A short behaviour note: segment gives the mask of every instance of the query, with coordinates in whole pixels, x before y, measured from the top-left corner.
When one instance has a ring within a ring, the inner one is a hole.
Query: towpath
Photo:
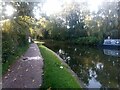
[[[8,69],[8,72],[3,76],[2,81],[2,87],[5,88],[39,88],[41,86],[42,82],[43,66],[43,59],[39,50],[38,46],[34,43],[32,44],[30,44],[30,46],[26,53],[23,56],[22,55],[20,59],[16,61],[16,63],[12,65],[10,69]]]

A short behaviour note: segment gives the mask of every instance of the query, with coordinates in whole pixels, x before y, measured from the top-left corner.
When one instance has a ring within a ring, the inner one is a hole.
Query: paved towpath
[[[17,60],[15,64],[14,63],[10,69],[8,69],[8,72],[3,76],[2,80],[2,84],[3,88],[39,88],[41,86],[42,82],[43,65],[43,60],[38,47],[34,42],[33,45],[32,43],[26,53],[22,56],[21,57],[19,60]]]

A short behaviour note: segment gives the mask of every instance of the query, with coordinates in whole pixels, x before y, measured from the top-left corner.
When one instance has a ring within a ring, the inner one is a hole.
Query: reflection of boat
[[[120,57],[120,50],[115,50],[103,49],[104,53],[104,54],[113,56],[117,56]]]
[[[112,45],[115,46],[120,46],[120,39],[105,39],[103,45],[112,46]]]

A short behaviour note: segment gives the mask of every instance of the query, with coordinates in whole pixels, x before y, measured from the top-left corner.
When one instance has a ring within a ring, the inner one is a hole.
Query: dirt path
[[[24,55],[18,60],[17,61],[8,71],[4,76],[2,79],[2,84],[3,88],[39,88],[41,86],[42,82],[42,77],[43,69],[42,71],[43,65],[43,60],[41,55],[39,51],[39,49],[37,45],[33,43],[33,44],[30,45],[30,47]]]

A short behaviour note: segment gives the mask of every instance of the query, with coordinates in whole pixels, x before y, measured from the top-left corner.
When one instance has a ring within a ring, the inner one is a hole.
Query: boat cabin
[[[120,39],[105,39],[103,45],[111,45],[120,46]]]

